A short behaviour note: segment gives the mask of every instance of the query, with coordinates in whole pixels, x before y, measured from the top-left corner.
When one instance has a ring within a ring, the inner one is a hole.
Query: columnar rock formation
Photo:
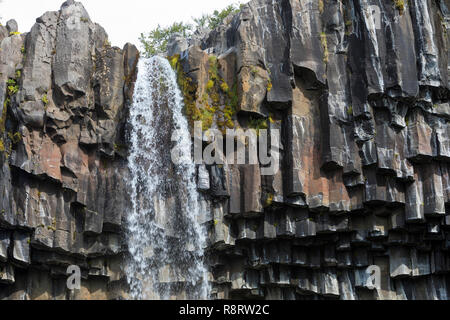
[[[191,124],[202,120],[203,129],[215,128],[223,132],[231,128],[281,130],[280,148],[281,168],[274,176],[261,175],[262,165],[198,165],[198,186],[202,194],[202,221],[208,230],[208,261],[213,298],[318,299],[450,299],[450,170],[448,54],[449,2],[445,0],[251,0],[236,16],[227,18],[217,30],[196,32],[191,39],[174,38],[169,45],[169,60],[178,73],[178,81],[185,97],[185,112]],[[0,218],[0,298],[24,299],[53,298],[127,298],[122,263],[126,263],[123,220],[130,207],[125,183],[128,179],[126,126],[139,52],[130,44],[122,50],[110,46],[104,29],[92,23],[81,4],[68,0],[59,11],[44,14],[27,35],[19,35],[13,22],[0,29],[0,100],[3,106],[1,127]],[[82,290],[73,292],[66,290],[66,266],[80,264],[83,274]],[[368,288],[366,268],[373,265],[381,268],[381,288]]]
[[[209,185],[205,184],[205,204],[210,213],[210,261],[215,298],[319,299],[328,298],[355,299],[446,299],[450,297],[449,212],[450,193],[449,166],[450,155],[449,126],[448,40],[449,2],[425,0],[396,1],[362,0],[253,0],[237,15],[203,38],[194,37],[185,51],[179,52],[183,45],[175,38],[170,45],[173,65],[177,65],[181,85],[186,97],[187,115],[194,121],[203,121],[204,129],[215,128],[224,131],[229,128],[278,129],[282,131],[280,148],[281,170],[273,176],[261,176],[262,165],[216,165],[201,169],[202,176],[209,175]],[[381,288],[371,291],[366,270],[371,264],[381,268]]]
[[[110,46],[105,29],[91,21],[88,14],[80,3],[69,0],[63,4],[59,12],[48,12],[39,18],[29,33],[19,35],[16,23],[9,22],[6,27],[0,27],[0,99],[3,111],[0,126],[0,298],[23,299],[111,299],[123,294],[119,290],[124,277],[121,267],[122,256],[124,252],[122,220],[126,211],[126,154],[124,135],[127,113],[126,105],[130,102],[138,52],[134,46],[127,44],[123,50]],[[68,265],[77,265],[81,267],[83,281],[81,290],[68,291],[66,287]]]

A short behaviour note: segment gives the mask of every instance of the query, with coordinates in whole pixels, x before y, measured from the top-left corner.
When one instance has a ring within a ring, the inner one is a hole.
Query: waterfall
[[[149,59],[141,59],[138,66],[138,75],[135,87],[133,104],[130,111],[130,120],[131,132],[130,136],[131,148],[128,162],[131,175],[129,186],[132,207],[128,215],[128,224],[127,242],[129,250],[129,257],[125,268],[130,289],[130,299],[209,299],[209,290],[206,267],[204,265],[204,250],[206,246],[206,236],[198,218],[200,210],[195,174],[195,167],[191,157],[191,148],[192,144],[187,120],[182,113],[183,107],[183,98],[177,84],[176,75],[166,58],[153,57]],[[171,150],[175,143],[183,160],[174,163],[171,158]],[[174,142],[171,137],[174,132],[178,133]]]

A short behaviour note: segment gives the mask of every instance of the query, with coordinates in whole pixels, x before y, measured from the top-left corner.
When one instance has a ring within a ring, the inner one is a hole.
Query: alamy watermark
[[[379,6],[377,5],[370,5],[367,7],[367,11],[364,13],[368,14],[368,19],[372,19],[373,22],[376,30],[378,30],[382,29],[382,19],[381,10]]]
[[[80,290],[81,286],[81,270],[79,266],[75,265],[70,265],[72,266],[69,266],[66,272],[66,273],[70,275],[68,278],[66,283],[69,290]]]
[[[274,175],[280,170],[280,132],[277,128],[268,130],[264,129],[259,130],[251,129],[230,129],[226,130],[225,138],[221,131],[216,129],[202,130],[202,122],[195,122],[194,127],[194,163],[199,165],[203,164],[210,165],[231,165],[235,164],[242,165],[261,165],[261,174],[265,176]],[[183,153],[184,147],[176,144],[171,153],[173,164],[186,164],[192,160]],[[172,141],[175,142],[179,141],[181,131],[175,130],[172,136]],[[203,148],[203,142],[208,142],[207,148]]]
[[[381,268],[375,265],[371,265],[364,271],[367,275],[365,286],[370,290],[381,290]],[[79,266],[75,265],[72,265],[68,267],[66,272],[69,276],[66,283],[68,289],[72,291],[81,289],[81,270]]]
[[[368,274],[368,277],[366,281],[366,287],[371,290],[380,290],[381,288],[381,269],[380,267],[375,265],[370,265],[366,270],[366,274]]]

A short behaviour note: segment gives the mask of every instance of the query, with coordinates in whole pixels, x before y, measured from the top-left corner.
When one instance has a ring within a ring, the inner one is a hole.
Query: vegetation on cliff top
[[[140,41],[142,45],[147,56],[152,56],[157,54],[166,52],[168,42],[171,36],[178,33],[185,37],[189,35],[192,29],[191,25],[187,25],[182,22],[174,22],[171,26],[167,27],[162,27],[159,25],[154,29],[147,34],[141,33]]]
[[[159,25],[154,29],[147,33],[142,33],[139,39],[144,49],[144,54],[147,56],[152,56],[158,54],[164,54],[167,50],[167,45],[170,38],[175,34],[179,34],[184,37],[188,37],[196,30],[200,28],[208,28],[212,30],[218,27],[229,15],[233,15],[239,12],[242,8],[243,4],[232,4],[221,10],[216,10],[211,14],[205,14],[198,18],[193,18],[194,25],[182,22],[176,22],[166,28]]]

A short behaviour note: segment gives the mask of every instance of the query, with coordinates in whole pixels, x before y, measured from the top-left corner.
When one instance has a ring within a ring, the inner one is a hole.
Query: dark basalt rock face
[[[274,176],[261,176],[262,165],[228,165],[207,167],[210,175],[210,190],[206,192],[205,169],[200,170],[201,186],[205,202],[213,211],[209,230],[214,298],[317,299],[450,299],[449,210],[449,127],[448,37],[449,1],[411,0],[400,4],[393,1],[327,0],[252,0],[236,17],[230,17],[201,41],[195,39],[187,50],[180,53],[181,79],[190,84],[183,87],[191,120],[209,120],[201,111],[212,107],[215,114],[208,127],[220,129],[234,128],[281,129],[281,170]],[[367,268],[373,265],[381,268],[381,288],[372,290],[367,282]],[[237,100],[231,115],[224,108],[232,102],[228,95]],[[227,186],[218,196],[216,185]]]
[[[121,264],[125,250],[123,244],[123,222],[127,198],[125,182],[127,178],[126,152],[124,134],[128,106],[132,95],[139,52],[133,45],[127,44],[122,50],[109,44],[107,34],[100,25],[92,23],[82,4],[67,0],[58,12],[47,12],[38,19],[28,34],[18,34],[16,22],[8,22],[7,27],[0,27],[0,100],[2,105],[0,171],[0,299],[113,299],[124,296],[120,289],[124,279]],[[80,265],[83,277],[81,290],[68,291],[66,287],[66,268],[71,265]]]
[[[274,176],[262,176],[263,165],[201,165],[198,171],[202,213],[209,237],[208,264],[211,270],[212,298],[316,299],[450,299],[450,168],[448,54],[449,2],[444,0],[410,0],[403,3],[386,0],[251,0],[236,17],[229,17],[214,31],[199,30],[192,39],[174,38],[169,45],[172,62],[177,69],[189,121],[202,120],[206,128],[280,129],[280,147],[281,169]],[[125,255],[123,221],[127,212],[126,113],[132,97],[138,54],[136,47],[127,44],[122,50],[109,46],[105,31],[91,20],[80,3],[68,0],[59,11],[43,14],[27,35],[14,34],[15,22],[0,28],[0,99],[2,103],[0,175],[0,299],[114,299],[127,296],[121,264]],[[82,290],[71,292],[66,289],[66,267],[75,264],[82,268]],[[369,289],[367,268],[373,265],[381,267],[381,288]]]

